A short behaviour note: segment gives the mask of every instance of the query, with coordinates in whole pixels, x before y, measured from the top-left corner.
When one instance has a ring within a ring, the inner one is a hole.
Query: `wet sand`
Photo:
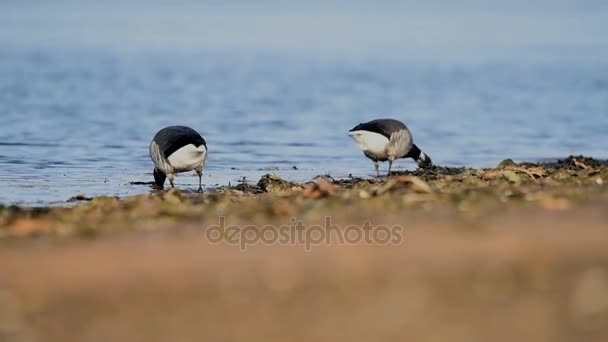
[[[608,211],[608,163],[587,158],[571,158],[543,165],[502,163],[497,169],[483,170],[437,168],[406,173],[379,180],[319,178],[308,184],[294,184],[269,175],[254,184],[244,183],[199,194],[174,190],[124,198],[94,198],[74,207],[40,209],[8,207],[0,210],[0,341],[99,341],[298,340],[334,340],[515,341],[605,341],[608,337]],[[362,226],[364,222],[401,228],[399,243],[338,243],[280,243],[276,241],[241,244],[223,231],[219,243],[208,234],[223,215],[228,225],[254,225],[262,231],[265,225],[286,226],[292,217],[308,226],[324,224],[327,216],[342,232],[352,225]]]

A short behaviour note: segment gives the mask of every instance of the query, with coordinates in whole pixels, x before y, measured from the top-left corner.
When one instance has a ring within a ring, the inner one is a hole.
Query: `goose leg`
[[[195,170],[199,178],[199,186],[197,191],[200,193],[204,192],[203,191],[202,186],[202,167],[198,166]]]
[[[377,178],[381,177],[380,176],[379,171],[379,166],[378,161],[373,161],[374,167],[377,174]]]
[[[169,180],[170,184],[172,188],[175,188],[174,183],[174,175],[172,174],[168,174],[167,177]]]
[[[388,160],[389,165],[388,170],[387,177],[389,177],[391,173],[391,171],[393,160]]]

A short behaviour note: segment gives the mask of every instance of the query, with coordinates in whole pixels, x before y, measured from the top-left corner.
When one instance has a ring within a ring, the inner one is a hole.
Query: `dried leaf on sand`
[[[405,186],[410,188],[416,192],[421,193],[431,193],[432,191],[431,187],[423,180],[418,177],[414,176],[400,176],[397,178],[392,178],[387,181],[375,191],[375,195],[379,196],[385,193],[390,190]]]
[[[504,176],[509,179],[510,179],[513,172],[526,174],[528,176],[532,179],[542,178],[547,176],[548,172],[544,168],[540,166],[527,167],[519,166],[508,166],[501,169],[495,169],[487,170],[480,176],[482,180],[489,180]]]

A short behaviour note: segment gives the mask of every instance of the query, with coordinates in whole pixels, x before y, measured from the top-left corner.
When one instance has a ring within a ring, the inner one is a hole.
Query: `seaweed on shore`
[[[541,166],[547,169],[555,170],[560,169],[564,169],[572,171],[577,171],[582,169],[580,168],[584,168],[583,165],[596,169],[603,168],[608,168],[608,160],[597,159],[580,155],[576,156],[572,155],[566,158],[549,161],[544,161],[536,163],[532,163],[524,162],[519,165],[526,166]]]
[[[446,176],[455,176],[467,172],[474,172],[474,169],[463,167],[450,167],[434,165],[426,168],[419,168],[415,170],[411,171],[395,171],[390,174],[398,176],[403,175],[420,177],[426,181],[435,180],[439,179]]]
[[[108,231],[133,231],[175,227],[187,222],[203,220],[220,215],[226,215],[260,223],[279,217],[302,215],[321,217],[329,212],[354,218],[373,214],[377,215],[414,214],[420,211],[433,211],[451,210],[466,216],[478,216],[482,212],[497,211],[516,206],[523,206],[554,210],[562,210],[586,203],[604,203],[608,201],[608,162],[586,157],[573,156],[560,160],[537,163],[517,163],[507,159],[494,168],[479,170],[470,168],[437,166],[409,171],[393,172],[390,177],[372,178],[349,177],[337,180],[327,175],[322,175],[302,184],[282,179],[276,175],[266,174],[257,183],[244,179],[236,184],[210,189],[203,194],[177,189],[155,190],[147,194],[122,198],[81,196],[74,207],[44,208],[0,207],[0,238],[10,236],[18,237],[45,234],[67,236],[83,234],[89,236]]]

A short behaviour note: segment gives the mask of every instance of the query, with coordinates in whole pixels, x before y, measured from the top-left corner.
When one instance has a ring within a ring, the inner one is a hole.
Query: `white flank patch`
[[[378,133],[359,130],[361,131],[353,131],[348,133],[356,142],[360,148],[364,151],[370,152],[376,155],[385,155],[386,146],[390,143],[388,138]]]
[[[197,167],[205,162],[206,158],[207,150],[204,145],[199,146],[198,148],[192,144],[184,146],[173,153],[167,158],[169,162],[176,172],[184,172],[188,171],[193,170]]]

